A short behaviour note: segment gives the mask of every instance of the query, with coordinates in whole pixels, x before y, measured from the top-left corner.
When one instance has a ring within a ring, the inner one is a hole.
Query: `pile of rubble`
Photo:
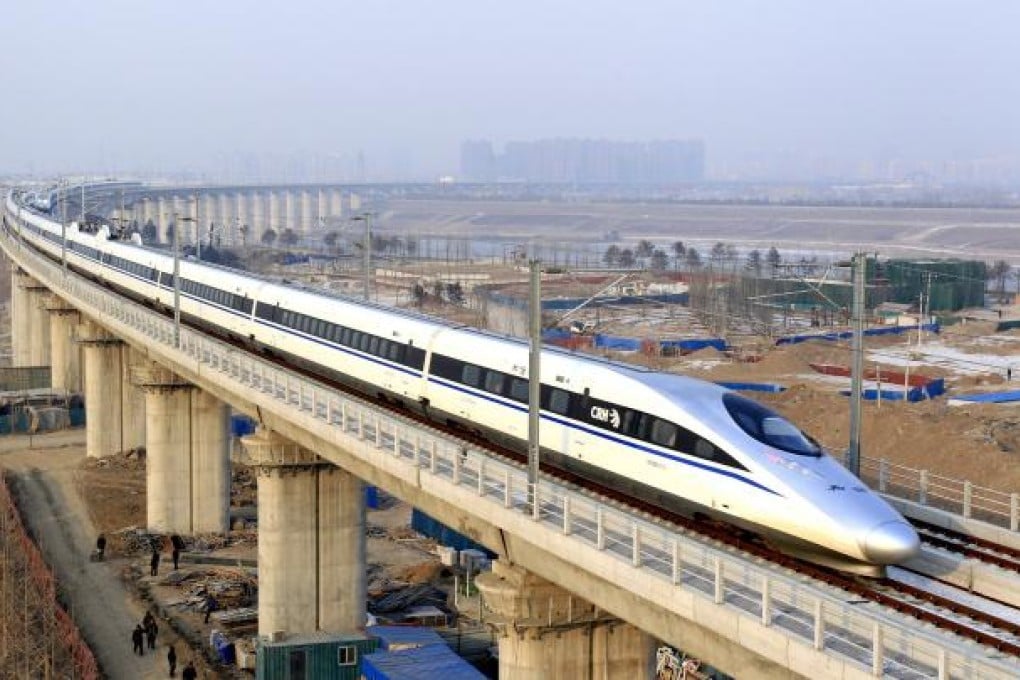
[[[220,568],[184,569],[171,572],[161,580],[161,584],[177,588],[183,591],[181,599],[166,603],[170,606],[200,612],[204,611],[207,597],[212,596],[216,603],[216,610],[228,610],[251,607],[257,601],[257,579],[252,570],[218,567]]]

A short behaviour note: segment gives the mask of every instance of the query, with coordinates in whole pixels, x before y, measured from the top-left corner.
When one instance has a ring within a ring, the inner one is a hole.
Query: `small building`
[[[276,641],[264,638],[258,638],[256,656],[256,680],[358,680],[362,674],[362,658],[378,649],[378,639],[358,634],[337,634],[321,632],[312,634],[289,636],[282,640]]]

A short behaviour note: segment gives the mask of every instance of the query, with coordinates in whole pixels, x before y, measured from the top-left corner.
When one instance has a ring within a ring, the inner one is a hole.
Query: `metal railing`
[[[934,474],[927,470],[909,467],[890,462],[886,459],[861,459],[861,478],[879,492],[929,507],[960,515],[964,518],[979,520],[1015,532],[1020,531],[1020,493],[1008,493],[976,485],[969,481]]]
[[[1020,676],[1020,665],[1014,660],[983,656],[984,649],[968,643],[954,644],[952,635],[924,629],[883,609],[851,604],[823,586],[804,582],[706,545],[673,530],[544,479],[534,490],[537,503],[530,503],[526,470],[490,457],[483,451],[420,426],[187,328],[182,329],[180,349],[174,349],[174,322],[59,267],[25,247],[19,250],[11,235],[0,230],[0,245],[42,282],[124,337],[150,345],[158,344],[160,353],[221,387],[313,433],[327,425],[330,439],[354,453],[367,446],[366,461],[378,464],[380,454],[411,467],[419,475],[430,475],[446,501],[466,492],[478,500],[472,506],[480,517],[492,517],[507,530],[514,526],[531,536],[538,531],[571,542],[571,555],[593,572],[611,573],[622,562],[634,570],[627,587],[656,606],[670,609],[674,602],[653,599],[663,586],[689,592],[768,627],[781,630],[789,637],[874,674],[894,678],[1010,678]]]

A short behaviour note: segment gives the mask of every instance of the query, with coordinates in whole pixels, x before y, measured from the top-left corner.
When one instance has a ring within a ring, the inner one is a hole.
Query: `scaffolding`
[[[9,486],[11,480],[5,475],[0,480],[0,677],[91,679],[100,677],[96,659],[69,614],[60,606],[55,578],[22,522]]]

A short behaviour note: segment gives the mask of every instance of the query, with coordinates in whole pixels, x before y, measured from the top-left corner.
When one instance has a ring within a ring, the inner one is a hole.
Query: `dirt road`
[[[0,467],[13,471],[21,481],[22,512],[69,599],[73,616],[93,649],[106,677],[127,680],[167,677],[165,624],[156,650],[141,657],[132,654],[131,632],[145,610],[133,600],[117,575],[125,562],[121,560],[93,563],[88,560],[96,537],[83,502],[76,491],[75,474],[84,457],[84,429],[34,436],[7,436],[0,438]],[[188,654],[183,644],[176,644],[180,666]]]

